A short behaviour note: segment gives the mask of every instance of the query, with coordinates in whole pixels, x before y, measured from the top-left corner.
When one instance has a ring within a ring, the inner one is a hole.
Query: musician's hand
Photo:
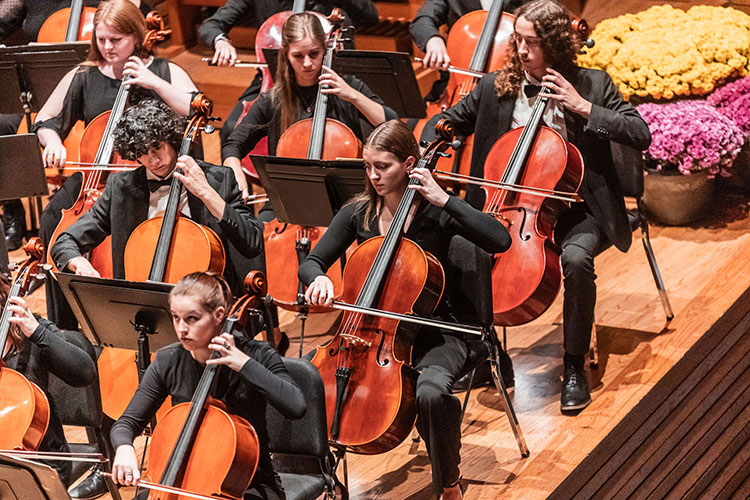
[[[20,297],[10,297],[9,299],[10,303],[8,309],[11,315],[8,319],[9,323],[18,325],[21,330],[26,337],[30,337],[39,325],[38,321],[29,309],[27,303]]]
[[[138,85],[141,87],[148,89],[154,89],[165,82],[155,74],[154,74],[140,58],[132,55],[125,64],[123,71],[123,76],[131,76],[129,83]]]
[[[305,293],[305,298],[308,303],[312,305],[324,305],[329,306],[332,304],[334,297],[334,290],[333,283],[327,275],[321,275],[316,277],[307,289]]]
[[[211,63],[221,66],[233,66],[237,58],[237,52],[234,46],[226,39],[223,38],[216,41],[214,45],[215,52]]]
[[[420,193],[429,202],[439,207],[444,207],[450,197],[436,182],[431,172],[426,168],[412,168],[409,174],[410,179],[417,179],[421,185],[409,185],[408,187]]]
[[[448,53],[444,39],[439,36],[434,36],[428,40],[425,49],[425,55],[422,66],[435,69],[447,69],[450,65],[450,57]]]
[[[235,371],[239,372],[248,360],[249,356],[236,347],[234,337],[228,333],[224,333],[213,338],[208,347],[212,350],[218,352],[221,356],[217,358],[208,360],[207,364],[225,365]]]
[[[357,97],[357,92],[339,75],[330,68],[326,66],[322,66],[321,74],[319,78],[319,83],[322,85],[328,85],[328,88],[323,88],[320,92],[336,95],[343,100],[351,102]]]
[[[591,113],[592,104],[581,96],[571,83],[566,80],[560,73],[551,68],[547,68],[547,73],[542,80],[542,85],[551,89],[554,93],[547,96],[551,99],[560,102],[565,108],[578,114],[587,119]]]
[[[174,174],[173,175],[183,183],[188,190],[202,200],[206,196],[209,191],[214,191],[208,183],[204,171],[191,156],[184,155],[177,158]],[[181,169],[182,173],[178,172],[177,169]]]
[[[65,165],[67,157],[67,152],[65,147],[58,138],[58,141],[49,143],[44,149],[43,156],[45,166],[51,168],[61,168]]]
[[[133,485],[140,479],[140,473],[134,447],[131,445],[121,445],[117,448],[115,457],[112,466],[112,476],[114,481],[119,484],[128,486]]]
[[[71,259],[68,263],[68,268],[75,272],[75,274],[80,276],[101,277],[98,271],[94,269],[90,262],[86,258],[82,256],[78,256]]]

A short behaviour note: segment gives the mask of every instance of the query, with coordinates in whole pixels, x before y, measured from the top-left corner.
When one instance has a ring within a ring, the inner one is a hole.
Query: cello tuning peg
[[[420,147],[426,148],[425,147],[429,146],[430,143],[429,142],[424,140],[420,140],[419,143]]]
[[[463,142],[462,140],[458,138],[451,142],[451,148],[456,151],[459,150],[462,146]]]
[[[19,265],[17,262],[12,262],[8,264],[8,268],[10,271],[14,271],[18,269]]]
[[[211,125],[207,125],[203,127],[203,132],[207,134],[210,134],[214,132],[215,131],[215,127]]]
[[[589,38],[585,41],[584,45],[588,48],[593,48],[595,44],[595,42],[593,39]]]
[[[38,273],[33,277],[37,280],[41,280],[40,281],[44,280],[46,276],[42,272]]]
[[[46,271],[51,271],[53,267],[51,266],[53,265],[48,264],[44,263],[46,264],[41,265],[42,269]]]
[[[450,153],[442,152],[437,152],[438,155],[442,157],[449,158],[452,156]]]
[[[211,121],[220,121],[223,119],[220,117],[215,117],[211,116],[213,117],[208,117],[208,120]]]

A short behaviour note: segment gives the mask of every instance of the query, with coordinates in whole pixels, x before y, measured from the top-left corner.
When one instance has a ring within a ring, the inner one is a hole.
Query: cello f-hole
[[[531,234],[528,233],[524,234],[525,224],[526,223],[527,211],[525,207],[517,207],[517,211],[523,214],[521,218],[521,224],[519,228],[519,236],[522,241],[527,241],[531,238]]]
[[[375,334],[380,336],[380,340],[377,352],[376,359],[377,364],[382,367],[386,366],[390,363],[388,359],[381,360],[381,353],[383,348],[385,337],[385,333],[382,329],[378,329]]]

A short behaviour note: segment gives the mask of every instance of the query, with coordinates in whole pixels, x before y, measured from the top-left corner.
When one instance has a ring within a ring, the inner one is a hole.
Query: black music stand
[[[355,50],[338,50],[334,56],[333,69],[340,74],[347,74],[355,76],[361,80],[392,109],[402,118],[426,118],[426,106],[418,85],[412,64],[411,56],[407,53],[399,52],[367,51]],[[272,75],[275,74],[278,57],[278,49],[264,49],[262,49]]]
[[[304,226],[328,226],[336,212],[354,195],[362,192],[366,178],[363,160],[357,159],[335,160],[318,160],[250,155],[252,161],[274,209],[274,213],[279,221]]]
[[[68,273],[54,273],[61,288],[86,337],[95,345],[137,350],[137,362],[140,381],[150,362],[150,353],[178,341],[172,322],[168,297],[173,285],[153,282],[137,282],[80,276]]]
[[[0,136],[0,201],[29,197],[44,196],[48,195],[48,190],[38,138],[35,134],[23,134],[21,135]]]
[[[274,210],[276,217],[279,221],[304,226],[328,226],[336,212],[353,196],[362,192],[366,179],[363,160],[356,159],[338,160],[317,160],[250,155],[251,159]],[[298,308],[301,325],[299,357],[302,357],[305,323],[309,311],[304,301],[304,287],[300,281],[298,288]],[[310,242],[297,241],[297,263],[301,263],[310,251]]]
[[[71,500],[55,469],[46,465],[28,460],[16,458],[0,453],[0,499],[5,500]]]
[[[67,42],[51,44],[35,44],[0,48],[0,113],[25,114],[29,130],[32,124],[30,114],[39,110],[47,100],[59,82],[70,69],[85,60],[90,46],[90,42]]]

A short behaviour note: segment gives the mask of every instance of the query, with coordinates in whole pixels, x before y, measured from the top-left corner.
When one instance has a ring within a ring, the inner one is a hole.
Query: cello
[[[482,187],[487,194],[483,211],[494,216],[508,227],[512,240],[510,250],[496,256],[492,271],[493,307],[495,324],[509,326],[523,324],[541,315],[553,302],[561,285],[560,249],[553,241],[555,223],[559,214],[570,206],[570,202],[554,197],[488,185]],[[576,193],[582,184],[584,168],[582,154],[573,144],[564,140],[560,134],[543,124],[543,116],[551,91],[542,86],[527,125],[507,132],[492,146],[485,163],[485,178],[508,185],[533,187],[534,190],[552,193],[564,191]]]
[[[6,367],[2,361],[3,355],[0,359],[0,427],[0,449],[14,449],[35,450],[39,447],[48,427],[50,415],[49,403],[42,389],[18,372]],[[0,344],[3,354],[9,337],[10,325],[9,318],[11,314],[8,308],[11,297],[23,297],[31,283],[37,277],[44,249],[40,239],[36,237],[29,240],[23,248],[29,256],[20,269],[8,293],[8,297],[0,319]]]
[[[318,347],[312,361],[321,373],[325,387],[327,419],[331,441],[356,453],[369,454],[383,453],[398,445],[410,432],[416,419],[416,372],[410,367],[411,349],[416,330],[411,323],[357,312],[346,312],[334,337],[326,344]],[[344,273],[343,302],[361,308],[427,317],[434,311],[444,290],[444,271],[437,258],[421,249],[417,244],[403,236],[406,222],[416,194],[414,190],[406,188],[386,235],[371,238],[359,245],[348,260]],[[440,155],[447,149],[452,138],[452,125],[442,120],[436,127],[440,138],[429,145],[415,167],[432,169]],[[409,186],[420,181],[410,178]]]
[[[130,77],[123,78],[111,111],[104,112],[91,121],[84,131],[79,152],[80,163],[88,163],[100,167],[113,163],[120,164],[130,163],[135,167],[137,163],[127,162],[114,152],[114,143],[113,130],[124,112],[131,86],[127,83]],[[51,237],[48,245],[51,249],[58,237],[91,208],[101,194],[102,168],[93,168],[73,175],[83,175],[81,190],[73,206],[62,211],[62,217]],[[113,277],[112,262],[111,238],[107,237],[99,246],[92,250],[89,260],[102,277]],[[157,41],[163,40],[171,31],[165,30],[162,18],[155,12],[150,12],[147,18],[147,24],[151,29],[146,34],[140,55],[149,53]],[[57,270],[54,260],[49,254],[47,263]],[[97,150],[93,149],[92,145],[97,145]]]
[[[160,477],[159,485],[170,487],[177,486],[182,489],[205,495],[219,495],[223,498],[241,500],[251,481],[259,461],[260,447],[258,437],[252,425],[243,418],[228,413],[224,404],[210,396],[219,365],[206,364],[191,402],[178,404],[169,410],[154,429],[148,457],[149,477]],[[251,308],[257,308],[266,292],[265,279],[262,273],[257,271],[249,274],[245,281],[248,293],[233,304],[221,333],[232,333],[236,325],[245,325]],[[148,500],[177,500],[179,496],[152,491]],[[219,357],[219,352],[213,351],[211,359]]]
[[[266,263],[270,294],[278,306],[288,309],[296,310],[304,301],[302,296],[304,291],[297,277],[297,269],[299,264],[314,246],[326,230],[322,227],[303,227],[280,222],[275,219],[265,224],[264,233],[267,261]],[[314,109],[313,117],[296,122],[284,131],[279,140],[277,147],[277,156],[284,157],[331,160],[339,158],[361,158],[362,148],[361,142],[350,128],[339,121],[327,117],[328,94],[322,92],[323,88],[319,86]],[[341,39],[342,33],[340,26],[342,18],[338,9],[334,9],[329,19],[334,26],[329,35],[328,45],[323,63],[327,67],[331,66],[335,50]],[[341,282],[341,274],[330,270],[328,275],[339,290]],[[296,260],[297,266],[289,265]]]
[[[96,8],[83,6],[83,0],[71,0],[71,6],[57,11],[48,17],[42,25],[38,34],[37,41],[41,43],[50,43],[59,42],[62,38],[65,42],[74,41],[88,41],[92,39],[94,21],[93,21]]]
[[[222,242],[213,230],[180,215],[179,206],[184,184],[173,175],[171,183],[165,214],[147,220],[138,225],[129,238],[125,248],[124,259],[126,279],[133,281],[150,281],[174,283],[187,274],[198,271],[222,273],[225,265],[225,252]],[[189,154],[191,146],[210,118],[213,103],[203,94],[197,94],[190,103],[195,114],[186,127],[178,157]]]

